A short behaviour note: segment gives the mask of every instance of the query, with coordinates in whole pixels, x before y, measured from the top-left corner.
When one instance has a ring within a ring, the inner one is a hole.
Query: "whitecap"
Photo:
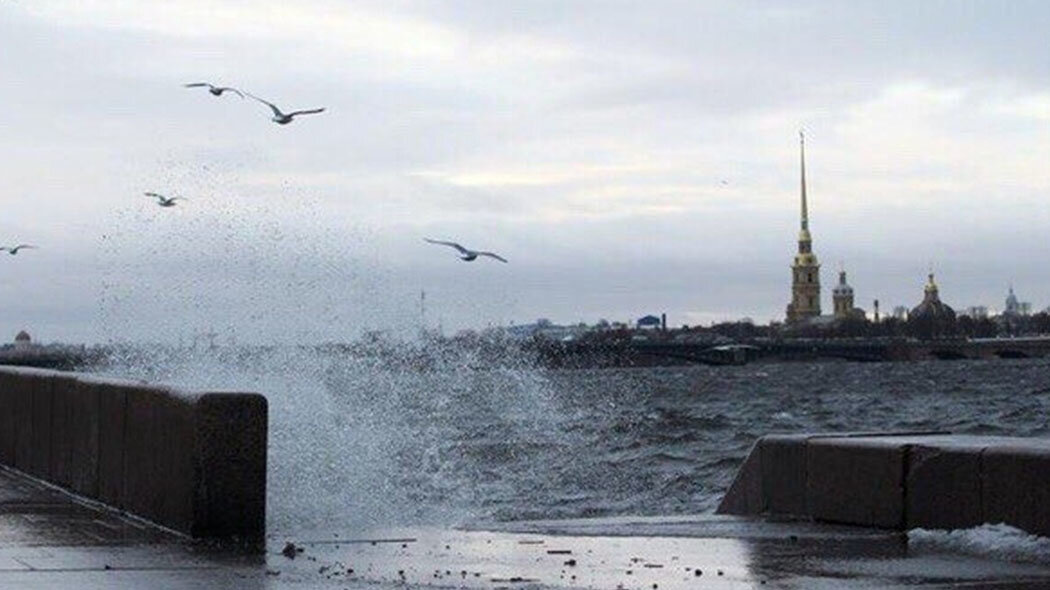
[[[968,529],[942,530],[913,529],[908,532],[909,551],[941,553],[955,553],[1000,560],[1036,563],[1050,563],[1050,538],[1034,535],[1012,526],[1002,523],[986,524]]]

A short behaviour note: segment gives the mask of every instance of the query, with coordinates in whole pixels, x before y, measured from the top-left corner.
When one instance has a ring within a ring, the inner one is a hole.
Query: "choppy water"
[[[293,348],[250,353],[187,354],[144,365],[117,367],[114,372],[197,388],[245,389],[264,392],[270,398],[271,424],[269,521],[272,531],[292,531],[424,523],[448,524],[479,520],[705,512],[712,510],[756,437],[769,432],[942,429],[963,433],[1047,436],[1050,404],[1050,362],[1042,360],[859,364],[842,362],[752,365],[740,367],[693,367],[551,371],[527,367],[490,371],[467,368],[470,363],[436,372],[392,371],[378,363]]]

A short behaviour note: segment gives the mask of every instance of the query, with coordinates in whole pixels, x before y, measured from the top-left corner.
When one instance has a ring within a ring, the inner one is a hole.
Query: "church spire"
[[[804,135],[801,129],[799,133],[800,147],[801,196],[801,227],[798,239],[798,253],[795,257],[792,267],[792,299],[787,308],[787,318],[789,322],[804,321],[820,315],[820,282],[819,275],[820,265],[812,249],[812,239],[809,229],[805,169]]]
[[[805,147],[804,134],[800,129],[799,133],[800,143],[800,158],[801,180],[801,231],[808,231],[808,213],[805,168]]]

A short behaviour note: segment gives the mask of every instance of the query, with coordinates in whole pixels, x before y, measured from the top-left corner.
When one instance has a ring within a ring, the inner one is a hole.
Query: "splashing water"
[[[771,432],[930,428],[969,433],[1038,436],[1050,434],[1044,420],[1050,400],[1043,384],[1050,378],[1050,363],[1043,360],[892,364],[813,363],[730,367],[692,367],[550,371],[533,366],[525,357],[511,355],[498,366],[485,368],[471,350],[464,350],[427,369],[402,365],[384,354],[357,354],[335,349],[281,346],[277,347],[222,347],[212,350],[141,350],[115,358],[105,372],[193,388],[260,391],[270,399],[269,528],[274,532],[358,530],[404,524],[455,524],[478,520],[695,513],[712,511],[756,437]]]

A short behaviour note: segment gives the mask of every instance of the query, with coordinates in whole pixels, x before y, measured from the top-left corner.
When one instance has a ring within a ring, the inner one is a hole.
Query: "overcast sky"
[[[860,306],[915,305],[931,263],[949,305],[1001,307],[1009,284],[1038,310],[1050,305],[1050,54],[1045,50],[1050,8],[1045,2],[886,2],[596,1],[470,2],[104,1],[0,0],[0,243],[35,243],[41,249],[0,257],[0,340],[24,327],[42,341],[187,340],[206,330],[237,341],[311,341],[352,338],[364,329],[414,330],[420,323],[419,292],[427,290],[427,324],[449,330],[549,318],[556,322],[623,320],[665,311],[674,326],[741,317],[781,319],[790,296],[790,267],[798,232],[798,128],[806,129],[811,222],[827,307],[840,264],[848,270]],[[239,86],[290,109],[324,106],[328,111],[277,127],[261,103],[180,87],[195,80]],[[451,251],[422,242],[427,236],[500,252],[512,262],[460,263]],[[145,190],[186,197],[176,208],[161,209],[141,195]]]

